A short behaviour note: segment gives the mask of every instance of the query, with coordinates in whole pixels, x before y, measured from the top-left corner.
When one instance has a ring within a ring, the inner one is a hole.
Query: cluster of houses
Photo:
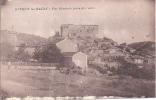
[[[61,31],[59,35],[59,36],[64,38],[64,39],[55,43],[58,48],[61,52],[64,58],[62,62],[63,66],[70,67],[79,67],[83,69],[83,71],[87,71],[88,65],[88,64],[93,63],[100,64],[104,66],[118,68],[122,64],[119,60],[124,58],[126,60],[129,62],[134,63],[139,65],[143,65],[145,63],[153,63],[153,59],[151,59],[135,55],[132,56],[131,53],[135,51],[134,49],[130,49],[129,48],[130,52],[126,52],[125,49],[122,48],[122,49],[117,46],[119,46],[118,44],[114,42],[108,42],[103,40],[105,39],[98,41],[94,40],[94,39],[98,33],[98,25],[77,25],[67,24],[63,24],[61,27]],[[91,60],[90,57],[89,52],[84,52],[80,47],[79,43],[80,41],[75,39],[79,39],[80,38],[88,38],[89,40],[93,40],[93,45],[97,45],[91,48],[92,51],[90,53],[95,56],[95,58]],[[36,46],[30,46],[26,45],[25,50],[27,52],[31,55],[34,53]],[[19,49],[21,45],[16,45],[15,50],[17,50]],[[106,46],[109,45],[113,46],[111,48]],[[103,45],[103,44],[103,43],[107,45]]]

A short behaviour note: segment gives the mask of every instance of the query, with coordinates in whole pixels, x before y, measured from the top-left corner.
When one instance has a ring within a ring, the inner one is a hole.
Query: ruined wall
[[[68,24],[65,24],[61,25],[61,36],[63,37],[78,38],[85,38],[83,37],[90,38],[94,38],[97,33],[98,35],[98,25],[76,25]]]

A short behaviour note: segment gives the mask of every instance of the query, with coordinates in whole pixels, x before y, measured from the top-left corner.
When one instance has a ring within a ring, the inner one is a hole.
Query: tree
[[[41,47],[35,47],[35,50],[33,55],[33,59],[37,59],[35,60],[39,61],[41,57]]]
[[[26,46],[25,44],[22,44],[18,47],[20,48],[16,51],[15,56],[16,60],[21,61],[30,61],[28,60],[32,57],[27,53],[29,52],[25,52]]]
[[[46,44],[46,45],[40,48],[36,48],[35,52],[34,53],[34,57],[33,55],[34,59],[38,60],[42,62],[49,63],[56,63],[61,62],[63,57],[60,51],[56,46],[55,44]]]

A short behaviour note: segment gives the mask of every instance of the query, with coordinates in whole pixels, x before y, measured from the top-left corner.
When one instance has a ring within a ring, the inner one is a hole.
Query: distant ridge
[[[56,36],[50,37],[47,39],[43,37],[35,35],[23,33],[16,32],[5,30],[1,30],[0,33],[1,37],[1,41],[0,42],[3,42],[8,40],[7,34],[15,34],[17,37],[17,45],[24,43],[29,46],[43,45],[43,44],[47,43],[51,44],[55,44],[60,41],[64,39],[64,38],[60,36]],[[98,38],[93,39],[83,38],[77,38],[71,39],[78,44],[81,50],[82,51],[88,54],[88,55],[92,55],[92,51],[93,52],[95,51],[98,55],[98,50],[102,50],[109,49],[116,47],[117,47],[117,49],[119,44],[111,39],[110,39],[106,37],[100,39]],[[155,56],[155,42],[149,41],[144,41],[142,42],[137,42],[129,44],[127,46],[136,50],[134,54],[140,55],[144,57],[150,56],[153,57]]]
[[[8,34],[14,34],[16,36],[17,40],[17,45],[19,45],[23,43],[24,43],[29,46],[40,45],[44,44],[46,42],[46,38],[39,36],[30,34],[22,33],[11,31],[5,30],[1,30],[1,34],[0,32],[2,40],[1,43],[3,40],[3,42],[8,40]]]
[[[144,56],[154,56],[155,54],[155,42],[151,41],[146,41],[142,42],[138,42],[129,44],[128,46],[136,50],[136,54],[138,54]]]

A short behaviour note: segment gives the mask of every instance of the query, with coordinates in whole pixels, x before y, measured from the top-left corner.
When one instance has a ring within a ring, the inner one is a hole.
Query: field
[[[2,65],[4,66],[1,66],[1,86],[3,94],[3,95],[8,96],[17,96],[21,97],[26,96],[41,96],[39,97],[48,96],[99,96],[109,96],[130,97],[142,97],[140,96],[149,97],[154,97],[155,93],[155,81],[149,80],[136,79],[129,77],[110,76],[97,74],[93,73],[89,73],[85,75],[71,74],[66,75],[68,74],[61,73],[57,70],[50,69],[46,68],[35,68],[34,70],[34,66],[21,66],[8,69],[6,65]]]

